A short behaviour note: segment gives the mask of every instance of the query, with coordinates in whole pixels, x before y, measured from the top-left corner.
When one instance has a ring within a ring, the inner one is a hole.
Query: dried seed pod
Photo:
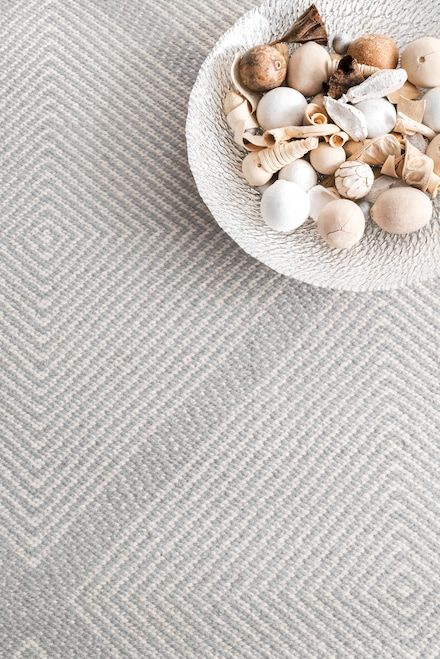
[[[339,127],[351,137],[354,141],[361,141],[367,138],[368,131],[367,127],[367,123],[363,113],[352,106],[330,97],[324,97],[324,105],[328,114]]]
[[[355,59],[348,54],[339,61],[337,70],[329,77],[328,83],[324,83],[324,90],[327,90],[327,95],[338,100],[340,98],[352,87],[359,84],[364,81],[364,77],[360,70],[359,66]]]
[[[342,164],[335,173],[335,185],[340,195],[345,198],[356,200],[365,197],[372,187],[374,180],[374,175],[373,171],[369,165],[363,162],[357,161],[349,161]]]
[[[261,94],[259,94],[250,90],[242,83],[241,78],[239,72],[239,68],[242,55],[239,53],[237,53],[234,59],[232,64],[230,73],[232,82],[236,90],[248,101],[251,108],[252,113],[254,113],[261,98]]]
[[[397,45],[393,39],[385,35],[373,35],[360,36],[348,46],[347,53],[362,63],[382,69],[393,69],[397,67],[399,56],[399,50]]]
[[[328,41],[327,31],[318,10],[313,3],[294,23],[287,33],[281,39],[275,43],[283,42],[288,43],[299,43],[314,42],[323,45],[327,45]]]
[[[401,89],[407,78],[406,71],[402,69],[389,70],[377,71],[366,80],[357,86],[350,88],[343,98],[344,102],[349,102],[354,104],[368,100],[384,97],[396,90]]]
[[[241,57],[239,65],[239,75],[242,82],[249,90],[257,92],[264,92],[280,86],[284,82],[287,72],[288,50],[284,43],[284,53],[282,46],[269,46],[267,45],[254,47],[248,51]]]

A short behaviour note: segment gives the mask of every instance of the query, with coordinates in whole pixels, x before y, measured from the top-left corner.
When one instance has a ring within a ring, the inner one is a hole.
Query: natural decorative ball
[[[404,49],[401,59],[401,65],[407,72],[409,81],[418,87],[429,88],[440,86],[440,40],[432,37],[423,37],[412,42]]]
[[[423,98],[427,102],[423,119],[423,123],[428,126],[437,133],[440,133],[440,87],[436,87],[426,93]]]
[[[302,125],[305,111],[307,106],[307,102],[303,95],[296,90],[285,87],[279,87],[268,92],[263,96],[258,105],[256,115],[258,123],[264,130],[268,130],[290,126]]]
[[[347,53],[356,59],[360,64],[364,64],[376,67],[382,69],[392,69],[397,67],[399,56],[399,50],[395,41],[386,35],[365,35],[352,42],[347,49]]]
[[[249,152],[242,162],[242,171],[245,178],[249,185],[259,187],[266,185],[272,178],[273,174],[264,169],[259,158],[258,152]]]
[[[332,44],[334,51],[339,54],[343,55],[346,53],[351,42],[351,37],[346,33],[341,33],[334,36]]]
[[[410,187],[403,188],[391,188],[382,193],[372,207],[370,213],[373,220],[382,229],[387,232],[397,234],[404,234],[413,232],[419,230],[429,222],[433,213],[433,208],[432,203],[428,196],[420,190]]]
[[[287,165],[282,168],[279,173],[279,180],[284,180],[296,183],[302,187],[306,192],[308,191],[317,184],[317,176],[316,172],[310,164],[310,163],[303,159],[298,159]]]
[[[324,47],[314,42],[308,42],[293,51],[290,57],[288,68],[288,74],[287,78],[289,87],[297,90],[308,97],[321,93],[323,83],[327,81],[328,77],[328,67],[331,60],[329,53]]]
[[[363,113],[367,122],[368,138],[373,138],[388,134],[394,129],[397,118],[396,110],[393,104],[382,97],[377,99],[371,99],[357,103],[355,107]]]
[[[347,161],[342,164],[335,173],[335,184],[338,191],[341,196],[352,200],[361,199],[366,196],[371,189],[374,181],[374,174],[372,169],[368,164],[357,161]]]
[[[346,155],[345,150],[341,147],[333,147],[323,141],[317,148],[310,152],[310,162],[313,168],[318,172],[325,175],[333,174],[346,159]]]
[[[434,172],[438,175],[440,175],[440,135],[437,135],[430,143],[426,151],[426,155],[431,158],[434,162]]]
[[[298,184],[282,180],[278,180],[269,187],[263,194],[261,202],[261,212],[264,222],[274,230],[287,233],[293,231],[306,221],[309,215],[310,209],[310,203],[308,195]]]
[[[325,206],[319,215],[318,220],[318,230],[322,238],[332,247],[338,249],[347,249],[359,242],[363,235],[365,228],[365,218],[363,212],[355,202],[345,199],[339,199],[331,202]]]
[[[246,52],[241,59],[239,65],[239,76],[244,86],[253,91],[260,92],[264,92],[280,86],[284,82],[287,72],[287,60],[280,48],[273,46],[266,45],[264,46],[258,46]],[[288,55],[287,46],[284,54]]]

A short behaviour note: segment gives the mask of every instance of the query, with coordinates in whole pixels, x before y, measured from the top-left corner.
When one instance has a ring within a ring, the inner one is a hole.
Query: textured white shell
[[[246,153],[234,143],[222,109],[222,100],[230,86],[229,70],[235,53],[279,37],[289,28],[296,17],[310,5],[309,0],[297,4],[287,0],[272,0],[243,16],[219,41],[202,67],[190,100],[187,133],[189,160],[200,194],[222,228],[246,251],[280,273],[316,285],[340,289],[363,290],[395,288],[419,282],[440,275],[440,221],[434,220],[418,233],[400,236],[384,233],[373,222],[368,223],[362,241],[352,249],[345,252],[333,252],[321,241],[311,219],[290,235],[277,234],[264,225],[260,213],[261,194],[247,185],[241,173],[241,161]],[[430,0],[383,0],[379,13],[376,2],[368,0],[361,4],[342,0],[320,0],[319,7],[330,33],[351,31],[356,24],[356,33],[385,33],[396,39],[400,47],[423,34],[440,34],[440,9]],[[436,218],[440,208],[436,202]]]

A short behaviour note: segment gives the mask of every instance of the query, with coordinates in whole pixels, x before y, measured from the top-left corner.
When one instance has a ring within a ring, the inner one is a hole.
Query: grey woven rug
[[[238,0],[1,0],[0,5],[1,150],[0,241],[1,412],[0,495],[0,655],[6,659],[131,657],[178,658],[410,658],[440,657],[440,395],[438,282],[402,292],[360,295],[316,289],[282,278],[245,255],[216,225],[198,197],[187,165],[183,133],[187,99],[199,66],[218,37],[254,1]]]

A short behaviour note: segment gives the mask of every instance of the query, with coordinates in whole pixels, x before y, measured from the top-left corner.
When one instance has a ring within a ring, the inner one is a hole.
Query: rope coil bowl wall
[[[422,282],[440,275],[440,201],[435,201],[433,219],[429,225],[417,233],[400,236],[385,233],[369,220],[363,240],[349,251],[332,250],[320,239],[314,223],[310,220],[292,234],[279,234],[263,224],[260,214],[261,194],[248,186],[241,173],[241,164],[245,153],[234,142],[222,110],[223,96],[231,88],[230,67],[235,54],[259,44],[270,42],[284,33],[296,17],[309,6],[309,2],[294,3],[290,0],[271,0],[242,16],[219,40],[202,66],[190,97],[186,131],[189,163],[199,192],[218,224],[248,253],[279,273],[317,286],[356,291],[366,291],[392,289]],[[395,38],[401,48],[418,37],[437,35],[440,31],[440,7],[426,0],[389,0],[379,5],[371,0],[361,3],[344,0],[324,0],[317,5],[331,35],[341,31],[351,33],[353,37],[366,33],[385,33]]]

